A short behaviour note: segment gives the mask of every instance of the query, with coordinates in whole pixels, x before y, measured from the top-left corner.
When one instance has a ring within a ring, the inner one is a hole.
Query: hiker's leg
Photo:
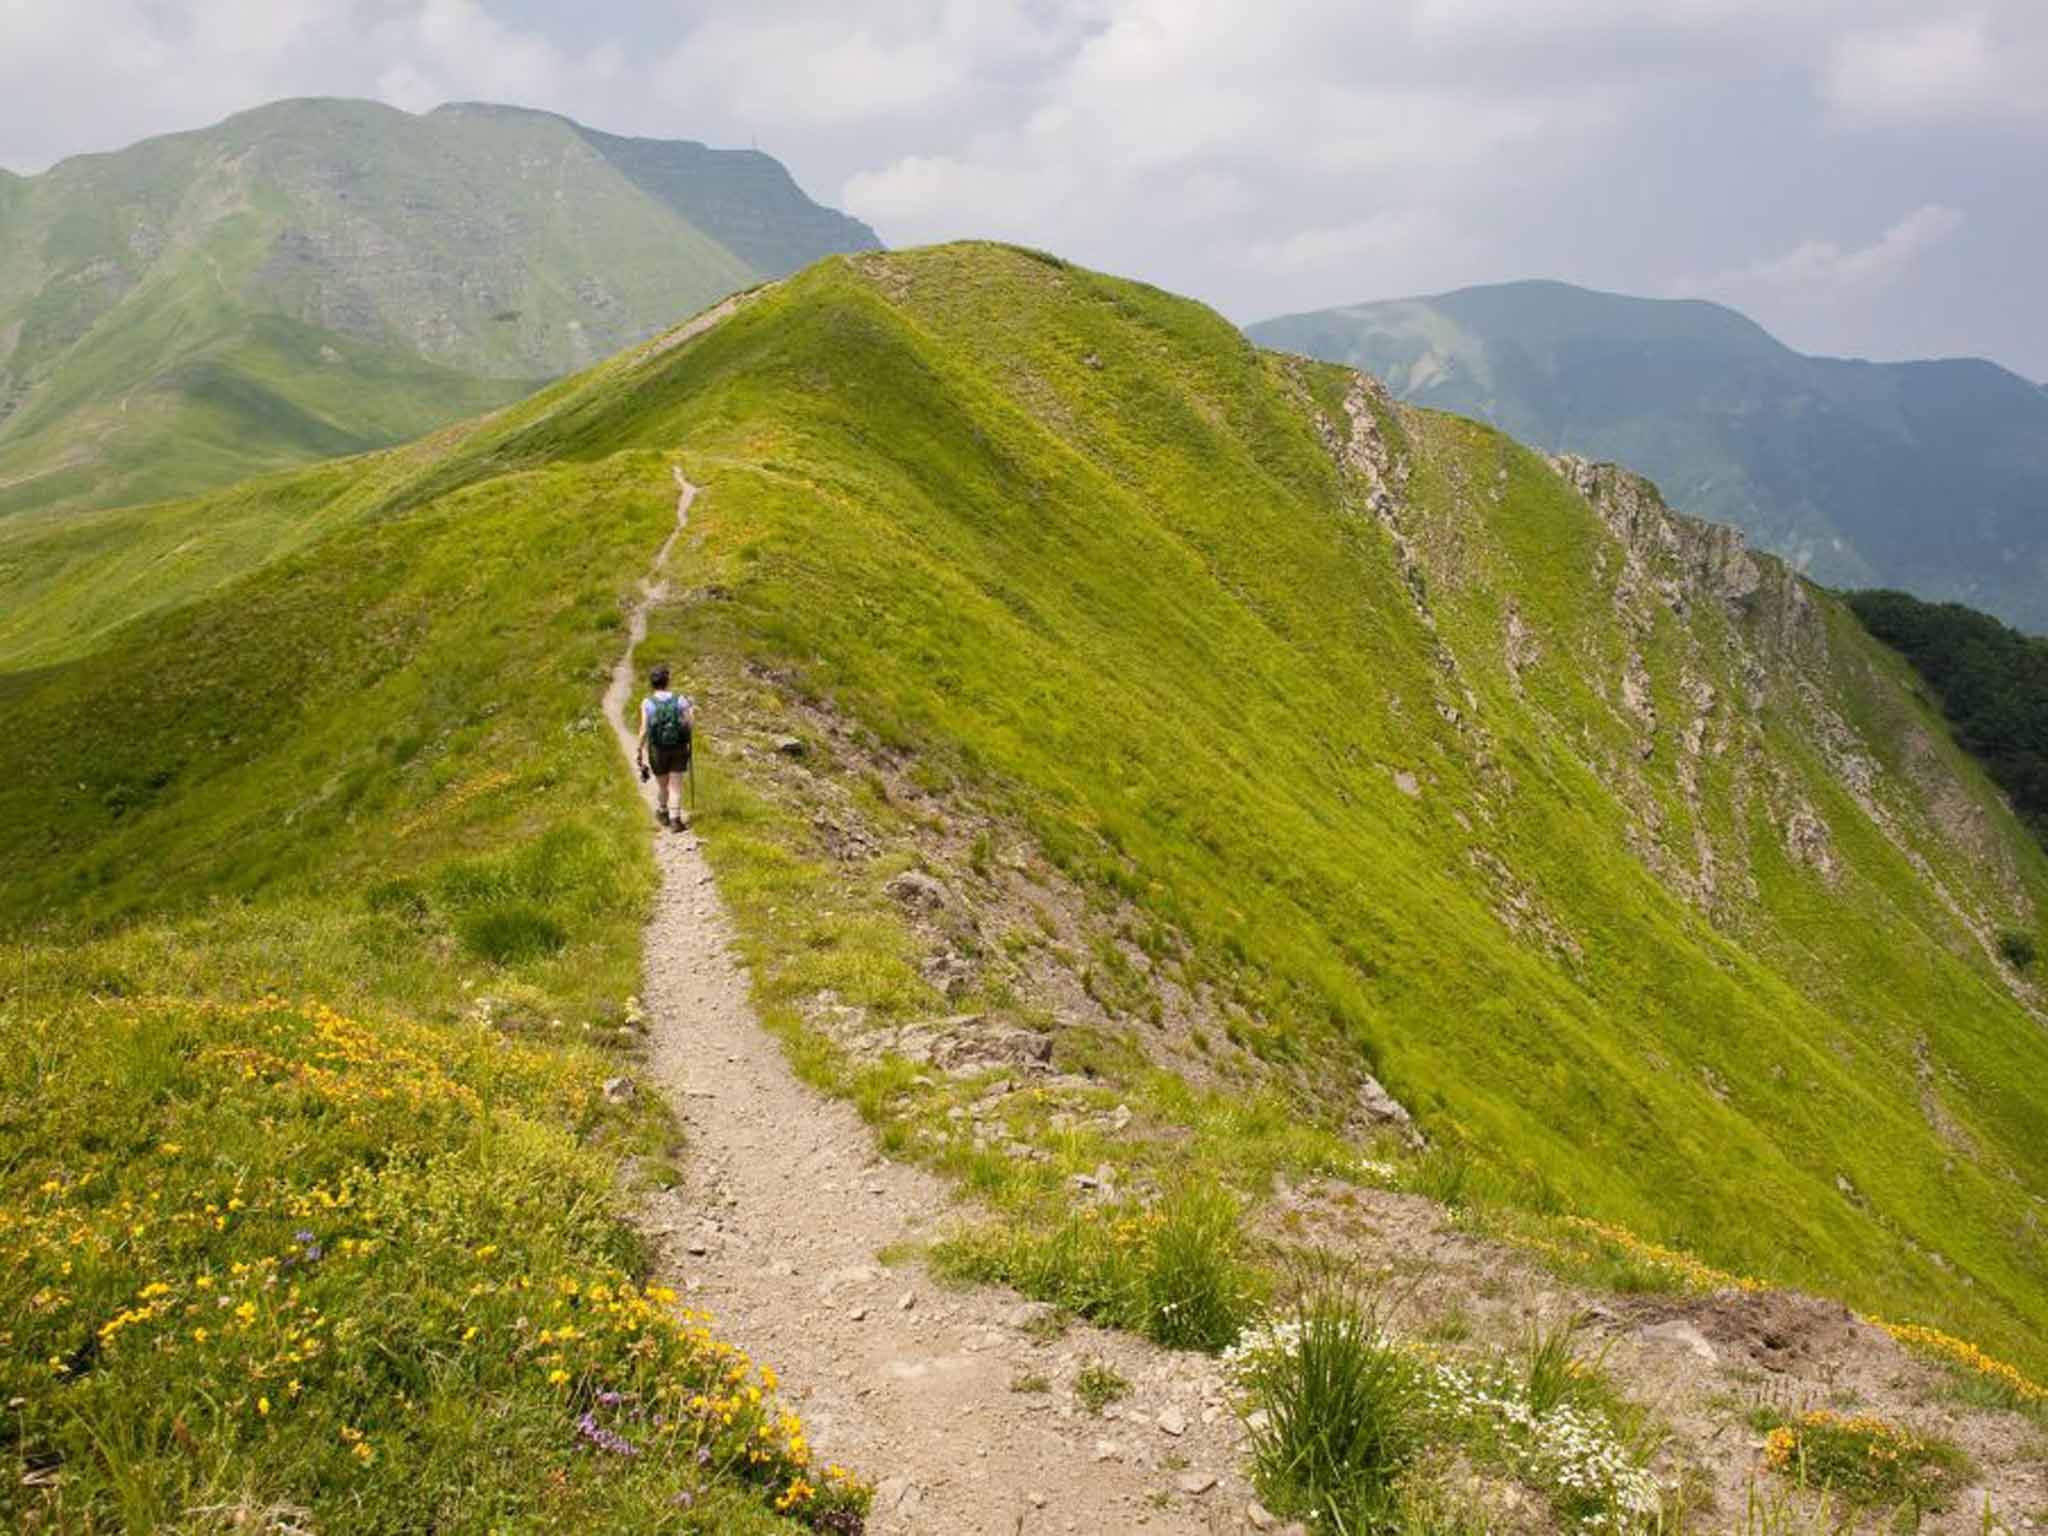
[[[657,774],[655,780],[657,791],[657,809],[667,810],[671,804],[671,788],[674,776],[668,773]]]

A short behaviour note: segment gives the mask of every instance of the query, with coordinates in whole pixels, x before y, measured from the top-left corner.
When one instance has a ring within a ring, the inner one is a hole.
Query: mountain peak
[[[641,340],[724,295],[837,253],[879,245],[868,226],[812,201],[778,161],[755,150],[610,135],[549,112],[485,102],[454,103],[420,115],[357,98],[308,97],[270,102],[203,128],[61,163],[36,179],[0,181],[9,224],[0,270],[0,511],[179,495],[311,457],[390,444]]]

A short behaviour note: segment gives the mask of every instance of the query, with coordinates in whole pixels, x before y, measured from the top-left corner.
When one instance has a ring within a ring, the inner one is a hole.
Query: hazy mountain
[[[210,128],[65,161],[39,177],[0,179],[0,511],[132,501],[189,492],[265,469],[388,444],[517,396],[539,380],[594,361],[722,294],[837,252],[877,245],[868,227],[813,203],[768,155],[597,133],[549,113],[463,104],[416,116],[360,100],[302,100],[267,105]]]
[[[1406,399],[1485,419],[1540,448],[1619,461],[1654,479],[1672,503],[1695,515],[1735,524],[1824,584],[1891,587],[1984,608],[2032,630],[2048,629],[2048,391],[1986,361],[1952,360],[1882,364],[1799,355],[1736,311],[1707,302],[1635,299],[1549,282],[1520,282],[1278,318],[1248,328],[1262,344],[1362,367]]]

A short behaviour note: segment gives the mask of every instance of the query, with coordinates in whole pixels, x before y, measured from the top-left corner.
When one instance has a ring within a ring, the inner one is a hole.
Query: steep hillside
[[[674,1436],[705,1420],[646,1416],[666,1370],[720,1369],[688,1327],[645,1347],[647,1264],[606,1194],[628,1152],[660,1176],[662,1128],[600,1087],[635,1039],[635,938],[649,883],[640,816],[597,709],[630,590],[674,520],[674,469],[701,485],[640,662],[672,659],[704,707],[701,836],[747,947],[756,998],[806,1074],[853,1096],[888,1152],[952,1172],[992,1218],[933,1257],[1177,1345],[1224,1342],[1256,1290],[1218,1232],[1299,1240],[1312,1187],[1355,1236],[1418,1220],[1372,1183],[1424,1190],[1579,1281],[1632,1291],[1788,1281],[2048,1367],[2043,1006],[2006,935],[2043,942],[2048,863],[1887,651],[1839,603],[1615,469],[1547,459],[1476,423],[1399,405],[1349,370],[1259,352],[1202,306],[1027,252],[976,245],[835,259],[751,297],[709,330],[652,342],[484,421],[409,449],[236,489],[188,515],[275,498],[305,542],[245,552],[244,575],[0,685],[0,919],[13,943],[0,1001],[1,1365],[25,1454],[75,1467],[78,1504],[143,1530],[195,1505],[305,1505],[359,1529],[417,1529],[421,1505],[599,1529],[659,1518],[688,1459],[609,1459],[576,1414],[617,1411]],[[772,1428],[777,1460],[714,1463],[690,1494],[773,1519],[759,1486],[802,1466],[799,1431]],[[1202,1311],[1160,1277],[1175,1262],[1208,1276]],[[334,1320],[331,1346],[280,1298]]]
[[[78,157],[0,194],[0,512],[137,501],[189,493],[267,469],[392,443],[524,394],[536,380],[593,362],[724,292],[876,240],[867,228],[810,202],[769,156],[601,134],[548,114],[494,106],[456,105],[417,117],[365,101],[278,102],[201,131],[147,141],[115,154]]]
[[[1259,343],[1359,367],[1382,377],[1402,399],[1485,419],[1535,447],[1621,461],[1653,479],[1672,503],[1695,515],[1731,523],[1829,585],[1890,585],[1987,609],[2035,632],[2048,627],[2048,400],[2037,387],[1991,364],[1973,360],[1877,364],[1799,355],[1732,310],[1704,302],[1633,299],[1550,282],[1523,282],[1278,318],[1249,328]]]
[[[543,478],[567,527],[616,455],[675,450],[705,487],[698,602],[676,616],[684,663],[744,697],[809,701],[865,743],[815,774],[911,764],[951,817],[1038,852],[1122,925],[1076,964],[1094,979],[1085,1022],[1073,998],[1011,1021],[1099,1037],[1114,1059],[1159,1059],[1286,1094],[1296,1114],[1337,1127],[1367,1123],[1374,1072],[1437,1138],[1560,1200],[1715,1259],[1960,1325],[2029,1352],[2042,1319],[2042,1107],[2028,1090],[2048,1054],[2035,984],[2002,957],[1998,934],[2041,932],[2044,856],[1849,613],[1728,533],[1671,516],[1640,481],[1570,460],[1558,467],[1479,426],[1394,406],[1350,373],[1255,353],[1201,308],[1013,251],[972,247],[828,264],[758,299],[689,348],[633,354],[452,442],[337,537],[382,544]],[[0,829],[11,910],[109,917],[158,909],[176,893],[374,878],[404,851],[363,829],[369,811],[425,792],[409,746],[522,691],[487,649],[393,699],[390,727],[364,725],[352,673],[431,621],[328,586],[326,543],[149,632],[147,677],[116,683],[129,750],[111,753],[75,722],[102,717],[125,647],[16,681]],[[993,1016],[1016,1013],[984,938],[931,957]],[[916,971],[851,969],[886,1014],[945,1005]],[[833,877],[886,911],[881,869],[853,856]],[[797,821],[785,857],[863,844]]]

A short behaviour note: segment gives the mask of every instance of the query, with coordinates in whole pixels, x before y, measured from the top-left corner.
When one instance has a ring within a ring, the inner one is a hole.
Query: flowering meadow
[[[611,1161],[596,1149],[619,1116],[595,1090],[604,1059],[590,1047],[506,1041],[480,1011],[448,1027],[343,1013],[321,1002],[271,996],[233,1003],[165,997],[120,998],[0,1011],[0,1095],[13,1148],[0,1197],[0,1391],[9,1405],[5,1438],[21,1470],[0,1493],[0,1506],[18,1529],[173,1528],[202,1511],[294,1511],[353,1531],[569,1527],[647,1520],[669,1528],[768,1529],[782,1516],[821,1531],[859,1530],[866,1490],[846,1469],[816,1463],[798,1420],[777,1407],[774,1375],[642,1274],[639,1255],[610,1208]]]
[[[170,1528],[201,1510],[304,1510],[355,1531],[541,1527],[649,1519],[674,1528],[769,1529],[779,1516],[825,1531],[859,1530],[866,1490],[846,1469],[816,1463],[798,1420],[777,1407],[773,1374],[652,1283],[609,1199],[613,1162],[598,1149],[620,1115],[596,1091],[604,1059],[590,1047],[507,1041],[480,1011],[448,1027],[343,1013],[318,1001],[268,996],[232,1003],[155,996],[76,1002],[45,1012],[12,1000],[0,1016],[0,1094],[12,1147],[0,1202],[0,1385],[10,1409],[5,1435],[22,1471],[0,1494],[18,1528]]]

